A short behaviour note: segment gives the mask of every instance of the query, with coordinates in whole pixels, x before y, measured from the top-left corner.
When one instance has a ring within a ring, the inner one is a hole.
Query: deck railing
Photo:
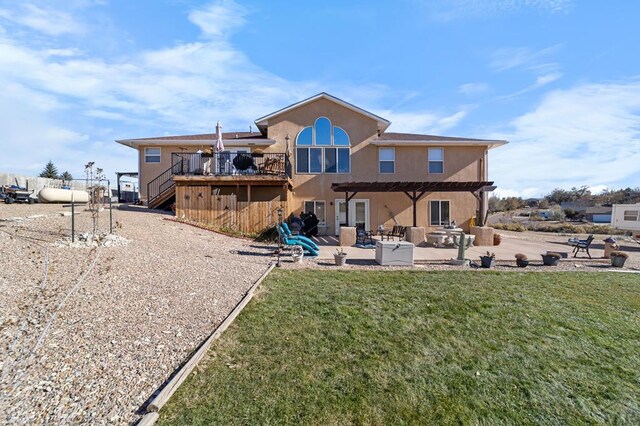
[[[170,190],[175,187],[175,182],[173,181],[173,177],[182,166],[172,158],[172,166],[152,180],[147,185],[147,190],[148,204],[152,205],[154,201]]]
[[[283,153],[260,153],[223,151],[211,154],[201,153],[172,153],[172,161],[174,174],[181,175],[266,175],[287,176],[287,156]]]

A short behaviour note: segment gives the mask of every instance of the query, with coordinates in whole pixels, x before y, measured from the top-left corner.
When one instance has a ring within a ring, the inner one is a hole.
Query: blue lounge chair
[[[296,239],[304,242],[308,244],[316,250],[320,250],[317,244],[312,240],[307,237],[300,235],[293,235],[291,231],[286,222],[282,222],[282,229],[283,235],[284,235],[291,239]]]
[[[305,251],[307,255],[314,256],[318,256],[318,251],[304,241],[287,237],[280,226],[276,226],[277,231],[280,237],[283,244],[287,246],[301,246]]]

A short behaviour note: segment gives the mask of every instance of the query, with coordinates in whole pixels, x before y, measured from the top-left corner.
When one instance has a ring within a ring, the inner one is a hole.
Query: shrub
[[[278,236],[277,231],[275,227],[268,227],[263,230],[259,233],[258,234],[255,239],[258,242],[266,242],[268,243],[273,242],[277,242],[278,238]]]
[[[555,206],[555,207],[551,209],[550,214],[550,216],[549,216],[551,220],[559,221],[564,219],[565,218],[565,214],[563,210],[559,206]]]
[[[570,208],[566,208],[565,210],[564,208],[564,214],[567,219],[572,220],[577,220],[580,216],[580,212],[574,209]]]
[[[560,259],[562,257],[561,254],[554,252],[548,252],[547,251],[546,256],[555,258],[556,259]]]
[[[519,253],[518,252],[515,256],[516,259],[519,260],[528,260],[528,258],[525,254]]]
[[[491,226],[495,229],[517,232],[524,232],[528,229],[525,226],[519,223],[499,223]]]

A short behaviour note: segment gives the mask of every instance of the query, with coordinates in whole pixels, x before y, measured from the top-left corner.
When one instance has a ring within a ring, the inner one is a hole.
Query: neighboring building
[[[611,226],[618,229],[633,231],[640,231],[640,203],[636,204],[613,204],[612,209]]]
[[[602,206],[594,206],[590,207],[586,207],[585,212],[585,216],[588,221],[595,223],[610,223],[612,218],[612,207]]]
[[[223,133],[224,152],[215,153],[216,134],[209,134],[120,140],[116,141],[139,151],[140,197],[151,207],[159,207],[174,202],[176,186],[197,186],[204,189],[197,194],[236,195],[239,202],[258,202],[276,200],[287,202],[287,214],[312,211],[319,217],[321,233],[336,235],[341,224],[357,225],[369,229],[396,224],[435,227],[453,221],[467,230],[473,217],[479,214],[481,220],[486,211],[486,192],[494,189],[488,177],[488,150],[508,143],[504,141],[385,132],[391,123],[385,119],[325,93],[321,93],[256,120],[259,133],[237,132]],[[179,209],[182,201],[178,199],[176,203]]]

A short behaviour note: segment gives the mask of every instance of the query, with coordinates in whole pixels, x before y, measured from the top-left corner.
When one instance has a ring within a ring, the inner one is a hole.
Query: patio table
[[[441,231],[445,233],[446,237],[444,243],[444,244],[448,245],[452,245],[454,244],[453,240],[453,236],[455,235],[459,235],[463,232],[463,228],[441,228]]]

